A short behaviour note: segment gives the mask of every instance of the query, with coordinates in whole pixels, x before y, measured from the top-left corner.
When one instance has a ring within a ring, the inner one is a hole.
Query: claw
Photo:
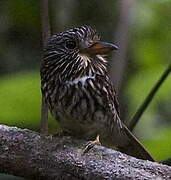
[[[96,145],[101,145],[99,137],[101,136],[97,135],[96,139],[93,141],[89,141],[86,145],[86,146],[83,151],[83,155],[88,152],[89,152],[90,148],[91,149]]]

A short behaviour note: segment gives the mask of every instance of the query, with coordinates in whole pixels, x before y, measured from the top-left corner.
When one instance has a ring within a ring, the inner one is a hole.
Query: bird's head
[[[71,70],[77,71],[81,70],[81,71],[90,67],[93,67],[90,65],[97,64],[94,62],[101,61],[105,61],[105,60],[102,55],[107,55],[110,51],[118,49],[116,45],[113,44],[100,41],[100,37],[97,33],[96,30],[93,29],[89,26],[81,26],[81,27],[68,30],[52,36],[45,51],[45,54],[44,61],[46,64],[46,66],[50,66],[53,65],[54,69],[56,65],[56,70],[61,71],[61,73],[71,73]]]

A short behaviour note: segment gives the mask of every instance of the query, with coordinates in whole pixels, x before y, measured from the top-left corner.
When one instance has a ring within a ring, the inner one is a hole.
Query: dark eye
[[[74,41],[66,41],[66,42],[65,46],[69,49],[74,49],[76,46],[76,42]]]

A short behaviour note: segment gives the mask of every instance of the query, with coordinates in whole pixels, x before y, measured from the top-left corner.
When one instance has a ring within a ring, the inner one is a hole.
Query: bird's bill
[[[117,50],[118,48],[117,46],[111,43],[104,42],[98,41],[100,42],[97,42],[88,47],[87,47],[83,49],[82,48],[82,53],[85,53],[91,55],[99,55],[97,54],[103,55],[109,53],[110,51]]]

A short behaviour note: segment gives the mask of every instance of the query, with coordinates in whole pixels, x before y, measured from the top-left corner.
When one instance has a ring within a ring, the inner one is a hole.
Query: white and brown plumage
[[[45,50],[41,68],[41,79],[42,93],[51,112],[56,119],[60,121],[61,126],[64,130],[69,131],[71,135],[80,137],[86,139],[90,139],[94,138],[98,135],[100,135],[101,141],[104,144],[117,147],[120,151],[139,158],[153,160],[153,159],[127,128],[120,119],[119,114],[118,105],[115,92],[107,70],[107,62],[104,56],[109,52],[118,48],[114,45],[109,43],[101,42],[100,39],[95,30],[88,26],[80,26],[82,27],[72,29],[52,36]]]

